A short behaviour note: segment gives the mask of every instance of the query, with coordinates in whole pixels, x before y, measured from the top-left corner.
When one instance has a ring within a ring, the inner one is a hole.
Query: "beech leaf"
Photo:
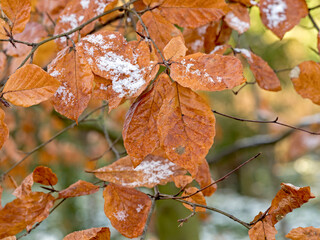
[[[187,172],[171,162],[167,159],[157,156],[149,155],[142,161],[138,167],[134,168],[131,160],[129,156],[124,157],[120,159],[108,166],[92,171],[96,177],[104,181],[115,183],[127,187],[146,187],[151,188],[159,184],[163,185],[173,180],[173,176],[182,175]]]
[[[192,197],[186,198],[184,199],[187,201],[193,203],[204,205],[206,205],[206,201],[204,197],[202,192],[198,192],[197,194],[190,196]],[[194,193],[199,190],[195,187],[187,187],[182,195],[183,196],[181,197],[186,196]],[[204,212],[207,210],[204,208],[200,207],[196,207],[195,210],[197,212]],[[191,211],[193,211],[193,207],[191,205],[184,203],[183,204],[184,206]]]
[[[228,5],[231,10],[232,11],[228,12],[224,19],[224,20],[231,28],[235,30],[240,34],[241,34],[247,31],[250,27],[250,18],[249,13],[247,7],[244,6],[238,3],[231,3]]]
[[[12,194],[18,198],[22,198],[30,194],[32,191],[31,189],[34,182],[33,179],[33,173],[32,173],[28,175],[22,182],[14,191]]]
[[[134,238],[140,236],[143,232],[151,206],[151,199],[145,194],[133,188],[129,188],[117,185],[110,183],[105,189],[103,193],[104,201],[105,199],[104,210],[106,215],[109,219],[113,227],[119,231],[123,236],[130,238]]]
[[[59,199],[62,198],[68,198],[81,196],[85,195],[89,195],[97,192],[98,190],[99,192],[99,186],[94,185],[91,183],[81,180],[80,180],[75,183],[71,185],[67,188],[59,192]]]
[[[110,240],[110,232],[109,228],[105,227],[100,227],[102,228],[93,228],[80,231],[77,231],[69,234],[62,239],[64,240]]]
[[[304,228],[300,227],[292,229],[285,237],[290,239],[293,240],[316,240],[320,239],[320,228],[315,228],[311,226],[312,227],[306,227]]]
[[[59,81],[58,81],[43,70],[39,66],[32,64],[27,64],[20,68],[15,73],[11,75],[6,84],[3,90],[3,94],[4,98],[13,104],[18,106],[27,107],[37,104],[49,99],[56,91],[60,85]]]
[[[169,160],[187,170],[193,175],[197,174],[197,169],[213,143],[213,139],[215,135],[215,118],[210,108],[201,97],[190,89],[182,86],[175,82],[173,82],[167,92],[166,97],[160,110],[157,123],[160,140],[160,144],[164,149]]]
[[[249,230],[249,234],[250,240],[276,240],[275,236],[277,233],[277,231],[272,223],[270,216],[266,216],[266,217],[259,221]],[[258,215],[257,215],[255,219],[257,219],[263,214],[261,213]]]
[[[191,176],[187,175],[179,175],[175,177],[174,178],[174,182],[176,187],[179,188],[184,188],[193,181],[193,178]]]
[[[176,38],[172,38],[163,50],[164,56],[166,60],[173,60],[180,57],[184,57],[186,55],[186,51],[188,50],[184,44],[184,42],[182,38],[180,37],[174,37]]]
[[[9,135],[9,130],[5,122],[4,123],[5,113],[0,107],[0,150],[7,139],[8,139]]]
[[[58,179],[55,173],[53,173],[51,169],[47,167],[42,166],[38,166],[40,167],[35,168],[33,172],[33,181],[44,185],[53,186],[57,184],[58,180]]]
[[[199,165],[197,174],[196,174],[195,179],[199,184],[201,189],[202,188],[203,188],[214,182],[212,178],[211,177],[210,169],[208,163],[206,159],[203,159],[201,164]],[[215,184],[203,190],[202,192],[204,196],[211,196],[217,189],[217,184]]]

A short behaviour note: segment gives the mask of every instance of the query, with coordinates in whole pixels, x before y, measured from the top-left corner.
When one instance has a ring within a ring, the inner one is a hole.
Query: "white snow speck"
[[[104,91],[108,90],[108,86],[106,86],[103,84],[101,84],[99,89],[102,90],[106,90]]]
[[[57,70],[55,70],[49,74],[53,77],[57,77],[61,75],[61,73]]]
[[[116,35],[115,34],[111,34],[107,36],[110,38],[108,39],[112,39],[116,38]]]
[[[125,212],[127,211],[121,210],[123,211],[119,211],[115,213],[113,213],[113,216],[119,221],[125,221],[128,216],[129,215]]]
[[[267,22],[268,20],[267,26],[270,28],[274,28],[278,27],[279,24],[287,19],[285,12],[287,8],[285,1],[281,0],[272,0],[265,3],[262,9],[262,11],[266,14]]]
[[[69,24],[71,28],[68,30],[70,30],[77,27],[79,25],[78,22],[76,14],[72,14],[68,15],[62,15],[60,18],[60,22]]]
[[[212,54],[218,51],[219,50],[224,48],[224,45],[219,45],[217,46],[209,53]]]
[[[249,50],[241,48],[234,48],[235,51],[241,53],[247,57],[250,62],[253,62],[252,55],[251,57],[251,52]]]
[[[103,13],[105,9],[105,8],[109,3],[109,2],[108,0],[106,4],[105,2],[107,1],[103,0],[95,0],[95,4],[97,5],[97,9],[96,7],[95,11],[97,14],[98,15]]]
[[[300,69],[299,66],[297,66],[293,68],[290,73],[290,78],[299,78],[300,73]]]
[[[238,18],[233,12],[229,12],[226,16],[226,20],[229,26],[234,29],[238,31],[241,34],[248,30],[250,28],[250,24],[247,22],[245,22]]]
[[[295,186],[289,183],[284,183],[282,184],[290,187],[297,191],[301,190],[300,189],[300,187]]]
[[[143,205],[139,204],[138,203],[138,208],[137,206],[136,210],[138,213],[145,207]]]
[[[55,94],[53,95],[58,98],[59,98],[63,101],[65,105],[74,105],[75,97],[73,93],[69,90],[67,84],[64,82],[57,90]]]
[[[91,0],[81,0],[80,3],[83,9],[87,9],[89,7],[90,1]]]
[[[204,41],[199,39],[195,41],[191,44],[191,49],[194,51],[196,51],[200,48],[199,47],[203,46],[204,42]]]

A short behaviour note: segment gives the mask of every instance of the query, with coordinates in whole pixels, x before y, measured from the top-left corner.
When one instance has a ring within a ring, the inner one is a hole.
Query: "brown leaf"
[[[60,83],[46,72],[36,65],[32,64],[27,64],[20,68],[15,73],[11,75],[6,84],[3,90],[3,94],[6,100],[17,106],[28,107],[42,102],[49,99],[56,91],[59,87]]]
[[[258,84],[262,89],[270,91],[280,91],[281,89],[280,81],[275,73],[266,61],[265,61],[260,57],[256,55],[248,50],[244,49],[237,49],[237,48],[234,50],[240,52],[243,57],[248,61],[250,68]]]
[[[72,51],[68,53],[68,47],[58,53],[58,55],[56,59],[52,61],[48,67],[48,73],[60,81],[61,85],[56,92],[51,100],[56,111],[65,116],[76,121],[77,121],[82,112],[85,110],[90,100],[93,88],[93,81],[94,77],[91,70],[89,65],[83,57],[79,56],[78,51]]]
[[[48,217],[50,208],[53,206],[55,199],[52,195],[40,192],[32,192],[22,198],[18,198],[7,204],[4,207],[0,212],[0,238],[2,238],[14,235],[18,233],[24,229],[30,230],[33,225],[37,222],[41,222]]]
[[[187,175],[177,175],[179,176],[175,176],[174,179],[175,186],[178,188],[184,188],[193,181],[193,178],[191,176]]]
[[[185,202],[186,201],[193,203],[204,205],[206,205],[206,201],[202,193],[203,192],[198,192],[198,193],[188,198],[185,198]],[[187,196],[194,193],[199,190],[195,187],[189,187],[188,189],[187,187],[182,195],[182,197],[185,196]],[[195,210],[197,212],[204,212],[207,210],[204,208],[200,207],[196,207]],[[193,207],[188,204],[183,203],[184,206],[191,211],[193,211]]]
[[[182,175],[186,173],[186,171],[177,166],[173,163],[166,159],[157,156],[149,155],[142,161],[138,167],[134,168],[129,156],[124,157],[120,159],[108,166],[92,171],[96,177],[104,181],[115,183],[127,187],[144,187],[151,188],[159,184],[163,185],[173,180],[173,176]]]
[[[311,226],[312,227],[306,227],[304,228],[300,227],[292,229],[292,230],[284,237],[289,238],[292,240],[319,240],[320,238],[320,228],[315,228]]]
[[[125,122],[123,128],[123,135],[124,145],[129,155],[135,158],[139,158],[142,161],[147,155],[152,153],[159,145],[159,138],[157,130],[157,120],[159,112],[166,94],[166,90],[171,83],[167,75],[161,74],[159,78],[155,82],[153,88],[140,96],[135,103],[132,104],[126,116]]]
[[[232,0],[232,2],[237,2],[247,6],[254,6],[258,4],[254,1],[256,0]]]
[[[149,49],[148,43],[144,41],[139,42],[135,41],[127,43],[122,35],[116,32],[104,31],[90,35],[82,39],[78,45],[80,54],[87,60],[94,74],[112,81],[112,89],[108,86],[100,86],[100,90],[112,91],[107,94],[112,99],[120,99],[120,101],[124,98],[134,98],[140,95],[142,91],[146,88],[149,82],[154,78],[158,68]]]
[[[261,0],[259,4],[260,14],[263,24],[282,40],[285,33],[292,29],[295,25],[299,24],[301,19],[308,15],[308,8],[305,0]]]
[[[184,40],[180,37],[174,37],[176,38],[172,38],[163,50],[163,53],[166,60],[175,60],[176,58],[183,57],[186,55],[186,51],[188,50],[184,44]]]
[[[60,14],[57,20],[54,33],[56,35],[64,33],[69,31],[88,21],[90,19],[104,12],[106,7],[110,1],[104,0],[91,0],[85,1],[73,0],[68,2],[64,9]],[[84,36],[93,30],[95,25],[95,21],[93,21],[80,30],[81,36]],[[62,49],[67,46],[67,39],[64,37],[55,40],[61,50]],[[78,39],[78,31],[69,35],[69,37],[76,43]]]
[[[130,238],[134,238],[140,236],[143,232],[144,227],[146,223],[147,217],[151,207],[151,201],[149,197],[145,194],[133,188],[129,188],[117,185],[110,183],[105,189],[103,193],[104,199],[105,200],[104,209],[106,215],[109,219],[113,227],[119,231],[123,236]]]
[[[43,38],[47,36],[48,34],[44,26],[36,22],[31,22],[27,23],[25,28],[23,32],[14,35],[14,39],[17,40],[21,41],[37,43]],[[29,53],[32,48],[31,46],[28,46],[24,44],[19,43],[15,43],[15,47],[9,42],[4,45],[4,49],[5,49],[7,54],[11,56],[18,57],[24,56]]]
[[[231,28],[235,30],[240,34],[241,34],[247,31],[250,27],[250,18],[248,10],[246,7],[238,3],[231,3],[228,5],[231,10],[232,11],[228,12],[224,19],[224,20]]]
[[[152,1],[148,1],[150,5],[160,3],[159,9],[162,16],[167,19],[171,22],[178,25],[182,27],[188,27],[195,28],[206,24],[210,22],[219,20],[223,16],[229,11],[228,7],[224,0],[206,1],[208,0],[187,0],[183,1],[177,0],[156,0]]]
[[[3,53],[5,52],[0,52],[0,77],[2,77],[5,72],[7,65],[7,56]]]
[[[278,221],[279,221],[284,218],[286,214],[290,213],[294,209],[298,208],[305,203],[309,201],[309,199],[315,198],[315,197],[310,191],[310,187],[297,187],[292,185],[288,183],[281,183],[281,188],[278,192],[275,197],[272,201],[270,209],[269,209],[268,213],[271,217],[271,221],[274,226]]]
[[[33,173],[32,173],[30,174],[29,174],[15,190],[12,194],[18,198],[23,198],[31,193],[31,189],[34,182],[33,179]]]
[[[293,83],[294,87],[298,94],[300,94],[302,97],[310,99],[312,102],[319,105],[320,103],[320,83],[318,79],[319,78],[320,70],[320,64],[312,61],[305,61],[300,64],[293,69],[290,74],[291,79]]]
[[[232,88],[241,84],[246,81],[243,75],[243,70],[241,62],[236,58],[232,56],[225,56],[214,54],[209,54],[197,53],[195,54],[189,55],[183,58],[180,58],[171,64],[171,77],[180,84],[185,87],[188,87],[194,90],[213,91],[219,91]]]
[[[39,12],[44,13],[43,19],[43,23],[46,25],[52,26],[52,22],[50,19],[51,18],[55,23],[60,14],[63,10],[67,4],[69,0],[38,0],[37,3],[36,7]],[[49,17],[47,16],[50,16],[50,18]]]
[[[0,107],[0,150],[7,139],[8,139],[9,135],[9,130],[5,122],[4,123],[5,113]]]
[[[58,179],[55,173],[53,173],[51,169],[47,167],[42,166],[38,166],[40,167],[35,168],[33,172],[33,181],[44,185],[53,186],[57,184],[58,180]]]
[[[317,47],[320,54],[320,32],[319,30],[317,37]]]
[[[167,91],[166,97],[160,110],[157,123],[160,140],[160,144],[164,149],[169,160],[178,165],[188,170],[193,175],[197,174],[197,169],[213,143],[213,139],[215,135],[215,118],[210,108],[201,97],[190,89],[179,85],[178,83],[174,82]]]
[[[277,231],[273,225],[271,220],[270,216],[266,216],[266,217],[259,221],[249,230],[249,234],[250,240],[276,240],[275,236],[277,233]],[[257,216],[259,216],[263,213],[261,213]]]
[[[110,240],[110,232],[109,228],[105,227],[101,227],[99,228],[93,228],[80,231],[77,231],[69,234],[62,239],[64,240]]]
[[[16,240],[16,236],[10,236],[8,237],[3,238],[0,240]]]
[[[197,175],[196,173],[195,179],[199,184],[201,189],[205,187],[214,182],[212,178],[211,177],[210,169],[207,161],[205,160],[207,159],[203,159],[202,163],[199,165]],[[203,190],[202,192],[204,196],[211,196],[217,189],[217,184],[215,184]]]
[[[147,28],[151,38],[154,40],[158,48],[162,51],[172,38],[177,37],[181,37],[183,40],[183,37],[181,31],[177,28],[165,18],[160,15],[159,11],[156,9],[152,11],[148,11],[141,16],[143,22]],[[145,30],[141,24],[141,22],[139,21],[136,28],[138,32],[146,36]]]
[[[133,3],[135,4],[133,4],[136,11],[140,11],[144,10],[147,6],[144,4],[143,0],[138,0]]]
[[[30,18],[31,7],[31,3],[30,0],[1,0],[1,3],[0,3],[2,11],[3,11],[10,21],[9,25],[10,25],[12,34],[13,33],[19,33],[23,31],[26,25]]]
[[[81,180],[80,180],[75,183],[71,185],[66,189],[59,192],[59,197],[57,198],[68,198],[81,196],[85,195],[89,195],[97,192],[98,190],[99,192],[99,186],[94,185],[91,183]]]

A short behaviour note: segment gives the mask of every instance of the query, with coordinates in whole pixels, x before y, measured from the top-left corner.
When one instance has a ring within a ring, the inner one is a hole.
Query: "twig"
[[[315,9],[320,8],[320,5],[315,6],[310,8],[308,8],[308,11],[314,10]]]
[[[319,27],[310,13],[309,11],[308,16],[310,19],[313,25],[319,33],[320,29]]]
[[[68,130],[72,128],[78,124],[75,122],[60,131],[48,140],[49,141],[44,142],[26,154],[22,159],[17,162],[7,170],[3,173],[2,173],[0,177],[0,181],[3,181],[4,177],[17,166],[23,162],[30,156],[35,152],[37,151],[51,142],[56,138]],[[78,123],[82,122],[86,119],[91,115],[97,111],[106,107],[109,104],[104,104],[99,107],[96,108],[84,116],[79,119]]]
[[[116,138],[118,139],[115,139],[107,150],[106,150],[100,155],[96,157],[90,159],[89,161],[95,161],[101,158],[107,153],[111,150],[112,150],[112,147],[120,140],[122,136],[120,135]],[[119,155],[121,154],[117,151],[119,154]]]
[[[242,85],[237,91],[233,91],[232,89],[233,94],[236,95],[246,86],[248,85],[252,85],[256,83],[256,81],[252,82],[250,82],[246,81],[244,85]]]
[[[212,110],[212,112],[221,116],[229,118],[235,120],[245,122],[257,123],[268,124],[274,124],[282,126],[296,130],[308,133],[314,135],[320,135],[320,133],[310,131],[297,127],[292,126],[284,123],[278,122],[278,118],[277,116],[275,120],[264,121],[260,120],[252,120],[240,118],[232,116]]]
[[[179,224],[180,222],[179,227],[182,227],[184,223],[188,221],[188,220],[196,214],[196,213],[195,209],[196,211],[196,207],[195,205],[191,206],[193,207],[193,209],[192,213],[185,218],[181,219],[178,219]]]

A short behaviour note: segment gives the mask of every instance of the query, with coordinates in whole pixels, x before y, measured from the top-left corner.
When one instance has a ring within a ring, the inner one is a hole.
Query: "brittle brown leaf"
[[[190,89],[182,86],[175,82],[173,82],[167,92],[166,97],[160,110],[157,123],[160,140],[160,146],[163,147],[169,160],[178,165],[188,170],[193,175],[197,174],[197,169],[213,143],[213,139],[215,135],[215,118],[210,108],[201,97]]]
[[[286,214],[290,213],[294,209],[298,208],[302,205],[307,202],[311,199],[316,197],[310,192],[310,187],[297,187],[287,183],[281,183],[281,188],[278,192],[275,197],[272,201],[270,209],[269,209],[268,213],[271,217],[271,221],[274,226],[278,221],[279,221],[284,218]]]
[[[0,150],[7,139],[8,139],[9,135],[9,130],[5,122],[4,121],[5,117],[5,113],[0,107]]]
[[[55,199],[52,195],[40,192],[32,192],[22,198],[18,198],[7,204],[0,211],[0,238],[2,238],[14,235],[18,233],[24,229],[30,230],[33,225],[37,222],[41,222],[48,217],[50,208],[53,206]]]
[[[4,98],[13,104],[18,106],[27,107],[37,104],[49,99],[56,91],[59,87],[60,83],[46,72],[36,65],[32,64],[27,64],[20,68],[15,73],[11,75],[6,84],[3,90],[3,94]]]
[[[22,182],[14,191],[12,194],[18,198],[22,198],[30,194],[31,193],[31,189],[34,182],[33,179],[33,173],[32,173],[28,175]]]
[[[178,188],[184,188],[193,181],[193,178],[191,176],[187,175],[177,175],[179,176],[175,176],[174,179],[175,186]]]
[[[320,64],[312,61],[305,61],[300,64],[293,69],[292,70],[290,74],[291,79],[293,83],[294,87],[298,94],[302,96],[303,98],[307,98],[309,99],[314,103],[320,105],[320,83],[318,79],[320,72]]]
[[[210,169],[208,163],[206,159],[203,159],[202,163],[199,165],[197,175],[196,173],[195,179],[199,184],[201,189],[209,185],[214,182],[212,178],[211,177]],[[203,190],[202,192],[204,196],[211,196],[217,189],[217,184],[213,184],[213,185]]]
[[[83,181],[84,180],[80,180],[75,183],[71,185],[67,188],[59,192],[59,197],[57,198],[68,198],[81,196],[85,195],[89,195],[97,192],[98,190],[99,192],[99,186],[97,186],[89,182]]]
[[[199,192],[195,194],[188,198],[185,198],[186,201],[193,203],[204,205],[206,205],[206,201],[202,192]],[[195,187],[187,187],[182,195],[182,197],[190,195],[198,191],[199,190]],[[204,208],[200,207],[196,207],[195,210],[197,212],[204,212],[207,210]],[[183,204],[184,206],[191,211],[193,211],[193,207],[188,204],[184,203]]]
[[[68,53],[69,49],[67,48],[58,53],[58,56],[52,61],[48,67],[48,73],[60,81],[61,85],[56,92],[51,100],[56,111],[65,116],[76,121],[77,121],[82,112],[85,110],[90,100],[93,88],[93,81],[94,77],[89,65],[88,64],[85,59],[78,55],[78,50],[69,52]]]
[[[42,166],[38,166],[40,167],[35,168],[33,172],[33,181],[44,185],[53,186],[57,184],[58,180],[58,179],[55,173],[53,173],[51,169],[47,167]]]
[[[115,183],[123,186],[130,187],[146,187],[151,188],[159,184],[163,185],[168,182],[172,181],[174,176],[186,174],[185,170],[177,166],[171,162],[167,159],[158,156],[148,155],[135,169],[129,156],[124,157],[120,159],[108,166],[92,171],[96,177],[104,181]]]
[[[166,60],[175,60],[176,58],[183,57],[186,55],[186,51],[188,50],[184,44],[184,40],[180,37],[174,37],[176,38],[172,38],[163,50],[163,53]]]
[[[285,237],[290,239],[293,240],[316,240],[320,239],[320,228],[315,228],[311,226],[312,227],[306,227],[304,228],[300,227],[292,229]]]
[[[232,56],[224,56],[216,54],[209,54],[197,53],[178,59],[171,64],[171,77],[180,84],[185,87],[188,87],[194,90],[213,91],[219,91],[232,88],[241,84],[246,81],[243,75],[243,70],[241,62],[236,58]]]
[[[156,9],[152,11],[148,11],[141,16],[143,22],[147,28],[150,35],[150,38],[154,40],[156,44],[160,51],[162,51],[172,38],[177,37],[181,37],[183,40],[183,37],[181,31],[177,28],[165,18],[164,17],[160,15],[159,11]],[[147,35],[140,21],[137,24],[137,32],[144,35],[144,36],[148,36]]]
[[[62,239],[64,240],[110,240],[110,232],[109,228],[105,227],[101,227],[99,228],[93,228],[80,231],[77,231],[69,234]]]
[[[299,24],[301,19],[308,15],[308,8],[305,0],[261,0],[259,3],[260,14],[263,24],[282,40],[285,33],[292,29],[295,25]]]
[[[1,0],[0,4],[2,10],[8,18],[10,22],[9,21],[10,28],[12,33],[19,33],[23,31],[26,25],[30,18],[31,6],[31,1],[29,0]]]
[[[157,118],[164,99],[166,94],[166,90],[171,83],[167,75],[161,74],[159,78],[155,82],[153,88],[140,96],[131,106],[127,113],[123,128],[123,135],[124,145],[129,155],[135,158],[139,158],[142,161],[147,155],[152,153],[160,145],[159,141],[159,137],[157,131]]]
[[[280,91],[281,89],[280,81],[275,73],[268,64],[268,63],[258,56],[248,50],[244,49],[236,49],[234,50],[240,52],[243,57],[248,61],[250,68],[258,84],[262,89],[270,91]]]
[[[153,1],[149,1],[148,5],[152,5],[161,4],[158,8],[162,16],[169,20],[169,21],[182,27],[188,27],[195,28],[206,24],[210,22],[219,20],[222,17],[229,11],[227,4],[222,0],[209,1],[205,0],[186,0],[181,2],[180,0],[157,0]],[[147,0],[143,2],[147,4]]]
[[[119,231],[123,236],[130,238],[134,238],[140,236],[143,232],[151,206],[151,199],[145,194],[133,188],[129,188],[114,184],[110,183],[105,189],[103,193],[104,201],[105,199],[104,210],[106,215],[109,219],[113,227]]]
[[[277,233],[277,231],[272,223],[270,216],[266,216],[266,217],[256,223],[255,224],[249,231],[249,234],[250,240],[276,240],[275,236]],[[256,218],[262,215],[262,213],[260,213]]]
[[[231,28],[235,30],[240,34],[241,34],[247,31],[250,27],[250,18],[248,10],[246,7],[238,3],[231,3],[228,5],[231,10],[232,11],[228,12],[224,19],[224,20]]]

